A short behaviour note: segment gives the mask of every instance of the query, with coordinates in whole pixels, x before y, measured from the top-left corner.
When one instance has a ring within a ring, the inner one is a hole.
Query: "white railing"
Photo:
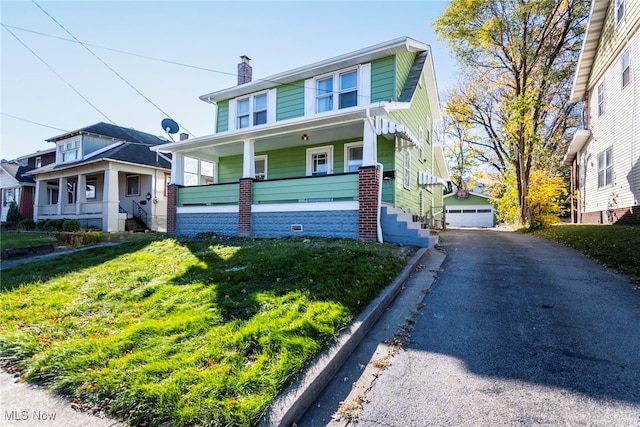
[[[81,213],[86,214],[93,214],[102,213],[103,207],[103,203],[101,202],[91,202],[87,203],[83,203],[81,207]]]

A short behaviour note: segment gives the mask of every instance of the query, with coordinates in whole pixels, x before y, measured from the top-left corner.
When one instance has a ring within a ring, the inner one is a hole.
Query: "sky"
[[[0,106],[0,157],[7,160],[54,147],[47,139],[103,121],[167,137],[159,123],[168,116],[180,123],[181,131],[197,137],[213,134],[214,106],[199,100],[201,95],[235,86],[237,69],[241,54],[250,57],[255,80],[405,36],[431,45],[438,87],[441,93],[454,83],[457,69],[452,55],[443,41],[438,41],[432,23],[446,8],[448,1],[191,1],[96,1],[0,0],[1,91]]]

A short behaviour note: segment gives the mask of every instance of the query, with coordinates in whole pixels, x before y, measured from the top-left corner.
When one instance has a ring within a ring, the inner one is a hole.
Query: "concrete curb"
[[[363,339],[368,332],[399,293],[403,286],[429,251],[427,248],[421,248],[409,261],[389,286],[383,290],[381,294],[369,304],[362,314],[355,319],[346,331],[342,333],[336,343],[316,357],[311,364],[292,385],[287,388],[274,402],[260,421],[259,427],[269,427],[273,426],[290,427],[297,419],[301,417],[320,394]]]

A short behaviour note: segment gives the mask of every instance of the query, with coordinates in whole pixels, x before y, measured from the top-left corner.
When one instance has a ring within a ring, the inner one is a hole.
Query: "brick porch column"
[[[169,184],[167,191],[167,234],[176,234],[177,218],[177,196],[179,185],[175,184]]]
[[[252,190],[253,178],[242,178],[240,181],[239,210],[238,225],[238,232],[240,236],[245,237],[251,236],[251,231],[252,227],[251,220]]]
[[[377,241],[378,194],[379,190],[380,174],[376,166],[367,166],[359,168],[359,217],[358,226],[360,239],[366,241]]]

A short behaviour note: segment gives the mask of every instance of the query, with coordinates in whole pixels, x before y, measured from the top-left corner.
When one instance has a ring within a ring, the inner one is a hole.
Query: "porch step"
[[[423,229],[421,223],[413,221],[413,215],[406,213],[399,209],[383,205],[381,208],[381,226],[384,241],[400,244],[431,248],[437,244],[438,240],[438,236],[431,233],[430,229]]]
[[[125,231],[136,232],[146,232],[149,230],[147,226],[140,220],[137,218],[127,218],[125,222]]]

